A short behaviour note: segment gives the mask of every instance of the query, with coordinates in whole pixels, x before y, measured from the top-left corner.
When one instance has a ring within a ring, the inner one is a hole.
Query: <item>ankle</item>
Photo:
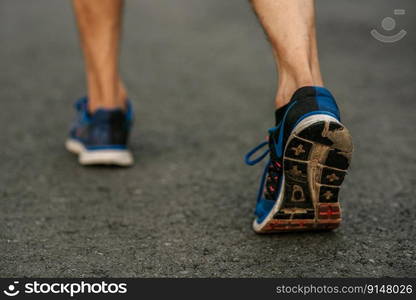
[[[126,110],[127,93],[125,88],[122,82],[120,81],[117,88],[114,88],[115,92],[107,92],[99,91],[92,89],[88,94],[88,110],[92,113],[99,109],[121,109]]]
[[[322,86],[323,84],[321,78],[314,78],[311,71],[306,68],[304,72],[293,75],[289,73],[280,72],[279,77],[278,89],[275,100],[275,105],[277,109],[285,105],[290,102],[291,98],[296,91],[300,88],[307,86]]]
[[[126,98],[115,98],[103,97],[105,98],[90,96],[88,98],[88,111],[92,113],[99,109],[122,109],[124,110],[126,106]]]

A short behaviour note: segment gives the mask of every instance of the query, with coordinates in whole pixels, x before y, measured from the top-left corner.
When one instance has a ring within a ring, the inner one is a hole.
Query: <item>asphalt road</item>
[[[273,121],[273,97],[276,79],[270,48],[247,2],[239,0],[144,0],[127,2],[122,61],[122,70],[136,109],[136,122],[131,141],[137,163],[134,167],[126,169],[79,166],[74,156],[64,150],[63,143],[73,115],[72,102],[84,93],[83,67],[69,1],[44,0],[30,1],[0,0],[0,276],[85,277],[97,276],[178,277],[345,277],[416,276],[415,125],[416,6],[414,1],[366,0],[318,0],[318,27],[322,67],[327,85],[335,94],[343,113],[343,121],[352,131],[355,147],[352,167],[341,194],[345,223],[333,233],[311,233],[259,236],[250,231],[260,168],[243,166],[242,156],[264,138]],[[381,33],[381,19],[393,16],[397,22],[396,33],[402,28],[408,32],[404,39],[392,44],[380,43],[369,34],[376,27]],[[406,8],[406,16],[394,16],[394,8]]]

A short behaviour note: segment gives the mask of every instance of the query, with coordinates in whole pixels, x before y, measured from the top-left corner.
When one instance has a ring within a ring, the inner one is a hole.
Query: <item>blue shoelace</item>
[[[270,154],[270,149],[268,148],[260,155],[252,160],[252,156],[258,152],[260,150],[269,144],[269,141],[265,141],[263,142],[262,142],[251,150],[244,156],[244,160],[246,164],[251,166],[255,165],[261,161],[268,155]],[[269,158],[269,159],[265,165],[263,173],[261,177],[259,191],[258,189],[257,198],[257,202],[259,202],[263,194],[264,185],[266,180],[267,175],[269,171],[269,167],[272,165],[272,161],[270,157]],[[272,133],[273,133],[280,129],[282,123],[279,124],[279,125],[275,127],[268,130],[270,138],[272,138]],[[280,169],[280,165],[279,163],[279,167]]]

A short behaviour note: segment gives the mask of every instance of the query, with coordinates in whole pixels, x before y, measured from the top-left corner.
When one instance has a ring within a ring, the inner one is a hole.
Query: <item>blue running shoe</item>
[[[339,188],[343,181],[350,162],[353,148],[351,136],[346,128],[340,121],[340,113],[334,98],[327,89],[320,87],[303,87],[296,91],[289,103],[276,111],[276,127],[269,129],[269,139],[249,152],[245,157],[245,162],[250,165],[255,165],[267,156],[268,158],[261,180],[258,192],[253,228],[256,233],[267,233],[289,231],[300,231],[318,229],[328,230],[337,228],[341,221],[341,212],[338,200]],[[262,154],[253,159],[254,155],[265,146],[269,146]]]
[[[119,109],[98,109],[92,114],[89,113],[87,107],[88,98],[82,98],[75,103],[75,107],[77,111],[77,117],[70,131],[69,136],[65,144],[67,150],[78,155],[79,161],[82,165],[108,165],[129,166],[133,164],[133,157],[127,146],[129,132],[132,124],[133,115],[131,105],[128,101],[126,111]]]

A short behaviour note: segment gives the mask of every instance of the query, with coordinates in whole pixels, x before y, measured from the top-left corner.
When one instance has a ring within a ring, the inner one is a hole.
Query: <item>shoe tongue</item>
[[[275,114],[276,126],[280,123],[283,118],[284,115],[289,104],[286,104],[275,111]]]
[[[316,95],[316,91],[315,87],[311,86],[304,86],[306,87],[302,87],[297,90],[296,90],[291,99],[287,104],[281,107],[275,111],[276,126],[280,123],[289,105],[293,102],[297,100],[309,97],[312,97]]]

